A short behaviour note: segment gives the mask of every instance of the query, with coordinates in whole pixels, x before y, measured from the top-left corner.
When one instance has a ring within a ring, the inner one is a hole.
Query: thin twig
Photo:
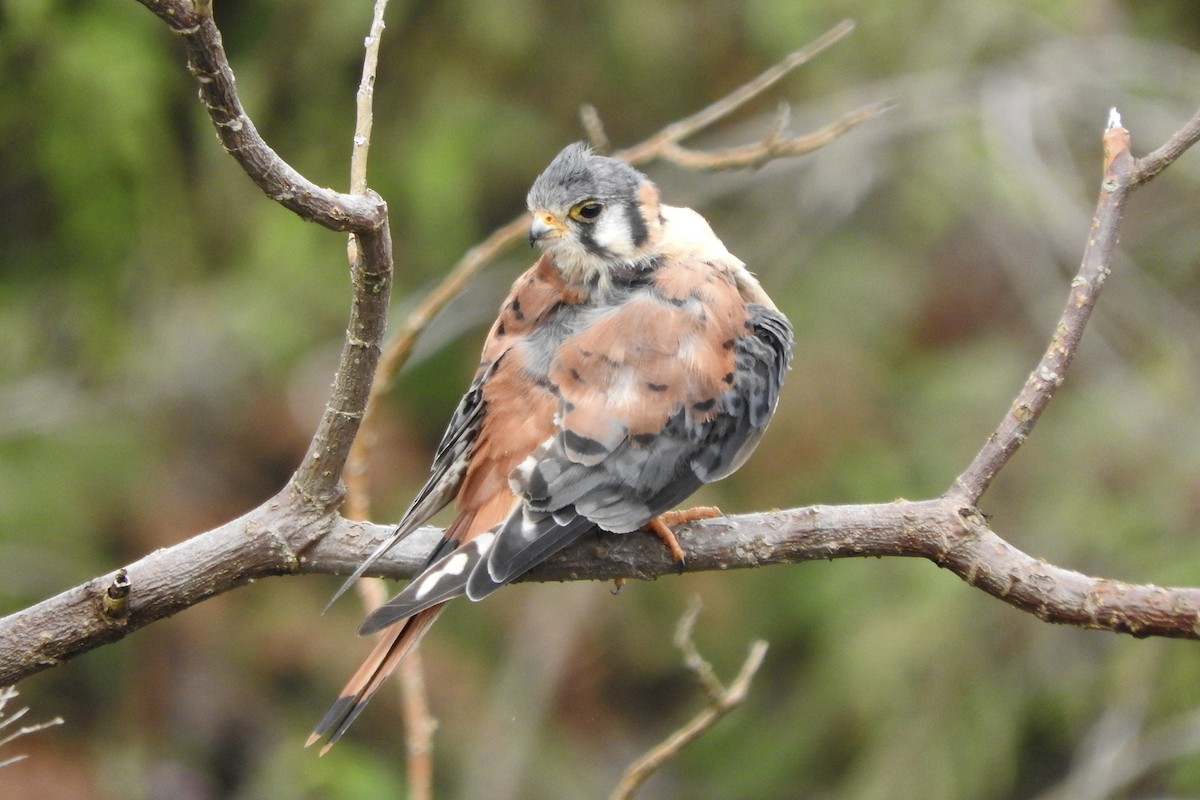
[[[364,42],[364,58],[361,78],[356,97],[356,123],[351,156],[350,192],[360,194],[367,190],[367,167],[373,122],[373,102],[377,68],[382,35],[385,26],[384,19],[388,0],[376,0],[370,30]]]
[[[360,193],[367,191],[367,168],[373,122],[373,102],[379,51],[382,37],[387,0],[376,0],[369,33],[365,40],[362,74],[356,97],[356,121],[351,153],[350,178],[351,192]],[[354,450],[365,436],[360,427],[360,434],[351,446],[343,474],[346,490],[343,512],[351,519],[367,519],[370,514],[370,499],[366,487],[365,463],[360,459],[352,458]],[[351,265],[358,263],[357,238],[352,233],[348,242],[348,260]]]
[[[14,686],[0,687],[0,733],[26,715],[30,708],[24,707],[13,713],[6,715],[4,710],[9,700],[13,699],[19,695]],[[21,737],[63,724],[64,720],[60,717],[56,717],[48,721],[18,728],[0,738],[0,749]],[[23,760],[28,756],[22,754],[0,760],[0,769]]]
[[[762,640],[755,641],[751,646],[747,657],[733,682],[727,687],[722,685],[708,662],[700,656],[691,635],[700,608],[698,600],[693,600],[677,627],[675,642],[684,655],[685,666],[695,674],[710,698],[706,708],[636,760],[628,767],[611,795],[609,800],[627,800],[665,763],[676,756],[683,748],[710,729],[723,717],[744,701],[754,676],[760,668],[769,644]]]
[[[405,725],[407,787],[409,800],[431,800],[433,782],[432,737],[436,724],[429,710],[419,652],[413,652],[402,662],[398,689]],[[369,34],[366,38],[362,75],[356,98],[356,124],[351,157],[350,183],[352,193],[367,192],[367,167],[373,122],[373,102],[380,46],[388,0],[376,0]],[[351,519],[366,519],[370,513],[370,497],[366,480],[365,460],[348,458],[344,476],[346,491],[343,513]],[[381,579],[367,579],[358,582],[358,591],[365,610],[369,613],[387,600],[387,588]],[[348,260],[353,266],[358,260],[357,239],[352,233],[348,242]],[[351,451],[363,437],[361,433]]]
[[[373,100],[379,51],[384,25],[384,17],[388,0],[376,0],[371,26],[365,41],[362,73],[356,97],[356,123],[352,145],[350,171],[350,193],[363,194],[368,190],[367,169],[373,121]],[[358,262],[357,238],[351,232],[348,242],[348,260],[352,265]]]
[[[704,688],[710,700],[717,700],[724,690],[711,665],[701,656],[692,636],[695,624],[702,609],[702,603],[698,595],[693,595],[685,612],[678,623],[674,637],[674,644],[682,653],[685,666],[694,673]]]
[[[598,111],[591,103],[581,104],[579,111],[581,125],[584,130],[590,145],[598,152],[606,154],[611,150],[611,144]]]
[[[618,152],[617,156],[633,164],[639,164],[657,157],[665,146],[679,142],[712,125],[763,93],[790,73],[851,33],[855,26],[853,20],[845,20],[807,45],[792,53],[770,68],[724,97],[692,115],[669,125],[653,136],[639,144]]]
[[[852,128],[893,108],[894,104],[888,100],[866,105],[848,113],[834,122],[810,134],[787,137],[777,125],[761,141],[737,147],[713,151],[698,151],[673,143],[665,144],[659,155],[664,160],[689,169],[711,171],[745,167],[757,167],[776,159],[803,155],[823,147]]]
[[[1111,269],[1120,223],[1131,185],[1134,162],[1130,152],[1130,137],[1115,115],[1104,134],[1104,173],[1096,209],[1079,272],[1072,282],[1066,305],[1046,351],[999,425],[967,468],[955,481],[949,492],[972,506],[977,502],[996,475],[1025,440],[1057,389],[1062,383],[1077,351],[1089,318]]]
[[[398,669],[405,731],[407,791],[407,800],[430,800],[433,796],[433,736],[438,725],[430,710],[425,684],[421,650],[418,646],[402,660]]]
[[[1200,139],[1200,111],[1193,118],[1169,138],[1167,142],[1146,156],[1135,162],[1131,184],[1136,187],[1154,178]]]

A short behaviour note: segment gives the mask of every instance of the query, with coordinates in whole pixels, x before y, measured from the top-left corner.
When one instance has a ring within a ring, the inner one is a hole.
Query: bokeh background
[[[397,263],[395,320],[470,246],[521,211],[527,185],[560,146],[580,136],[577,106],[594,103],[618,146],[631,144],[720,96],[849,15],[858,32],[727,123],[688,143],[715,147],[761,136],[778,101],[790,102],[797,131],[818,127],[863,103],[891,98],[896,108],[813,155],[751,171],[695,175],[665,164],[647,167],[671,203],[698,208],[795,321],[798,351],[773,428],[749,465],[702,497],[732,511],[935,496],[980,447],[1046,346],[1083,247],[1099,182],[1099,137],[1110,106],[1120,107],[1139,154],[1159,144],[1200,107],[1200,7],[1194,2],[850,2],[846,0],[556,3],[545,0],[392,1],[379,71],[371,184],[390,202]],[[300,459],[328,388],[349,302],[343,240],[268,202],[216,143],[173,35],[133,0],[3,0],[0,4],[0,613],[10,612],[233,517],[277,491]],[[732,676],[755,637],[772,644],[748,701],[645,786],[641,798],[1200,798],[1200,646],[1046,626],[921,560],[845,560],[630,584],[615,598],[606,584],[516,585],[478,606],[456,605],[423,644],[433,711],[439,798],[604,798],[628,762],[700,709],[703,697],[670,642],[675,622],[696,595],[704,605],[695,638],[721,675]],[[337,579],[317,576],[260,581],[24,682],[30,721],[62,714],[67,724],[3,748],[32,757],[0,772],[0,798],[403,798],[403,735],[394,691],[384,691],[334,752],[319,761],[301,742],[370,645],[353,634],[361,613],[353,597],[320,616]],[[1027,552],[1090,574],[1163,585],[1200,585],[1200,159],[1192,152],[1131,200],[1119,260],[1070,377],[1028,442],[984,499],[996,530]],[[318,183],[344,188],[368,2],[243,0],[216,8],[245,105],[269,143]],[[434,445],[475,364],[481,338],[507,285],[532,258],[523,246],[500,258],[431,328],[391,396],[372,468],[376,520],[394,519],[423,480]]]

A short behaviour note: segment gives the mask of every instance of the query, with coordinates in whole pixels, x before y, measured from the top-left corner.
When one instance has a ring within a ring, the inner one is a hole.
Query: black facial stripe
[[[584,224],[582,225],[577,225],[578,237],[580,242],[589,253],[606,258],[611,255],[607,248],[600,245],[595,241],[594,234],[596,226],[592,224]]]
[[[623,209],[629,226],[631,240],[635,248],[640,247],[645,243],[649,235],[649,230],[642,216],[640,207],[636,202],[623,205]]]

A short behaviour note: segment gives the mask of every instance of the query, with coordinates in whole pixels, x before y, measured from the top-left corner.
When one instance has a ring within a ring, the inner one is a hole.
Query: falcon
[[[437,449],[430,476],[394,530],[343,585],[339,595],[389,549],[453,500],[457,513],[421,571],[398,595],[366,617],[359,633],[382,632],[379,641],[311,735],[308,745],[328,736],[322,754],[341,737],[379,687],[455,596],[478,601],[595,529],[621,534],[649,527],[664,538],[678,560],[684,555],[661,517],[703,485],[729,475],[743,464],[759,441],[775,409],[794,341],[790,324],[742,262],[730,254],[698,212],[661,203],[656,185],[626,162],[597,154],[581,142],[564,148],[535,181],[526,199],[532,217],[529,240],[542,251],[536,263],[517,279],[485,341],[480,364]]]

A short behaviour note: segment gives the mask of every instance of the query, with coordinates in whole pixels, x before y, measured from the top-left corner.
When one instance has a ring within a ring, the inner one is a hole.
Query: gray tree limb
[[[312,185],[288,167],[259,137],[241,109],[208,4],[165,0],[141,0],[182,37],[204,102],[226,148],[266,193],[306,219],[357,236],[359,257],[352,269],[352,311],[333,391],[305,459],[287,485],[271,500],[226,524],[154,553],[0,620],[0,685],[10,684],[249,581],[275,575],[350,572],[389,527],[346,520],[336,510],[343,494],[339,479],[365,407],[382,343],[392,268],[386,208],[373,193],[344,195]],[[1111,265],[1122,211],[1129,192],[1163,170],[1200,137],[1196,118],[1149,158],[1137,162],[1131,155],[1128,132],[1114,119],[1105,134],[1104,176],[1087,249],[1047,352],[980,453],[941,498],[872,505],[820,506],[700,521],[678,529],[689,571],[732,569],[845,557],[899,556],[924,558],[958,575],[964,582],[1047,621],[1145,636],[1200,638],[1200,589],[1131,584],[1085,575],[1046,563],[1011,546],[993,531],[975,504],[1027,435],[1065,376]],[[527,580],[606,580],[619,577],[652,578],[678,570],[655,537],[638,534],[590,537],[552,558],[523,578]],[[438,532],[423,528],[379,561],[373,574],[407,577],[422,564]]]

